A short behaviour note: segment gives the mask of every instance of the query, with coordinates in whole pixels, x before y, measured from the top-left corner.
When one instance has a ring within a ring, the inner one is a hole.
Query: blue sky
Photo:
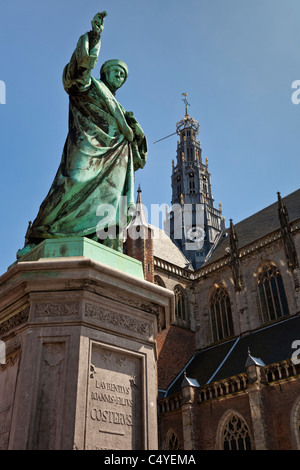
[[[120,58],[129,65],[129,77],[124,87],[117,93],[117,98],[126,109],[134,112],[147,135],[149,147],[147,166],[136,173],[136,187],[141,184],[144,205],[171,203],[171,164],[176,155],[177,135],[153,145],[153,142],[175,131],[176,123],[184,116],[183,92],[188,92],[189,112],[200,124],[200,138],[204,157],[208,158],[216,207],[221,201],[227,225],[230,217],[236,223],[275,201],[277,190],[284,196],[299,188],[300,105],[292,104],[292,82],[300,79],[300,1],[294,0],[154,0],[150,2],[142,0],[81,1],[77,0],[11,0],[1,4],[0,27],[0,79],[6,84],[6,104],[0,104],[1,169],[0,202],[0,273],[4,272],[15,259],[15,253],[23,244],[28,221],[34,219],[56,173],[67,133],[68,111],[68,98],[62,87],[62,70],[70,58],[79,36],[90,29],[90,21],[97,11],[107,10],[99,63],[92,74],[97,78],[101,63],[110,58]]]

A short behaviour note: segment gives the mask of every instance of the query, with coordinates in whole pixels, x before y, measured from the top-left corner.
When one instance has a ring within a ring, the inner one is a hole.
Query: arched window
[[[186,320],[186,314],[185,295],[183,289],[180,285],[176,285],[174,289],[175,299],[175,318],[181,320]]]
[[[160,276],[156,275],[154,277],[154,282],[155,284],[160,286],[166,288],[165,284],[161,278]]]
[[[195,193],[195,184],[194,173],[190,172],[192,173],[189,173],[189,192],[191,193]]]
[[[300,448],[300,398],[299,396],[293,407],[291,415],[291,430],[293,442],[293,448],[299,450]]]
[[[218,341],[222,339],[233,335],[234,331],[233,324],[231,308],[230,297],[227,291],[224,287],[217,287],[214,291],[210,299],[210,315],[213,341]]]
[[[221,432],[220,441],[220,447],[224,450],[251,450],[251,440],[249,430],[247,425],[240,415],[235,414],[231,414],[223,426]]]
[[[179,444],[179,440],[177,434],[171,429],[170,428],[165,437],[163,446],[163,450],[178,450],[180,449]]]
[[[281,274],[276,265],[270,264],[266,264],[258,275],[258,290],[260,309],[263,323],[267,323],[285,315],[289,315],[289,311],[285,292]]]

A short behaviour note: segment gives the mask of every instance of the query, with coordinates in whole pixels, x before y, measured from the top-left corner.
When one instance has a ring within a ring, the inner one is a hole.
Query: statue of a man
[[[134,172],[145,165],[147,157],[147,143],[143,130],[131,112],[126,112],[115,98],[115,92],[127,81],[128,69],[125,63],[117,59],[107,61],[102,66],[100,72],[100,80],[92,77],[91,72],[96,65],[100,49],[100,38],[103,30],[106,11],[95,15],[92,21],[92,30],[80,37],[75,50],[63,73],[63,86],[69,97],[69,129],[62,156],[61,162],[49,192],[42,204],[36,218],[27,230],[25,247],[17,253],[17,258],[21,257],[44,239],[71,237],[89,237],[122,252],[122,231],[129,222],[129,208],[134,206]]]

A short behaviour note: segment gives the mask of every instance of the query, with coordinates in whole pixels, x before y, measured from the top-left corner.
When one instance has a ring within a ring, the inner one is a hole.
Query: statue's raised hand
[[[105,11],[101,12],[100,12],[95,15],[91,23],[93,31],[99,34],[101,34],[103,30],[104,26],[104,19],[107,15],[107,12]]]

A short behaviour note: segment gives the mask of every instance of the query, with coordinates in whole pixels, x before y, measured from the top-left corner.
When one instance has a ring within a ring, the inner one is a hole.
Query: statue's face
[[[114,91],[115,91],[122,86],[125,81],[126,77],[126,76],[125,72],[123,68],[117,65],[116,65],[109,67],[107,71],[105,72],[105,76],[106,82],[110,89]]]

